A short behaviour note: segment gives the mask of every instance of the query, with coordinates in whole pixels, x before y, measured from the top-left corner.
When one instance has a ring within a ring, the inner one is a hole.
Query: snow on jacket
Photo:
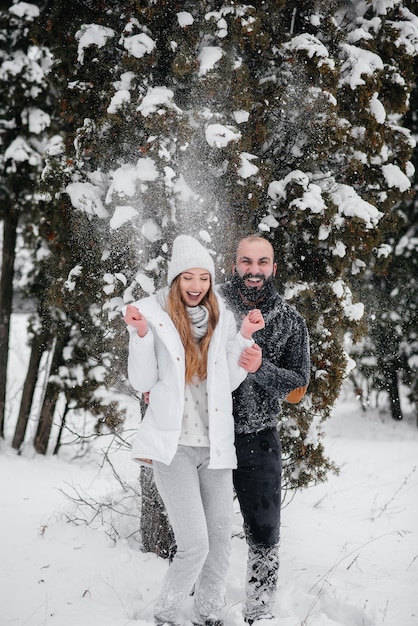
[[[180,437],[184,410],[185,380],[185,351],[179,335],[169,315],[162,307],[154,295],[133,303],[147,319],[149,326],[147,334],[141,339],[133,327],[127,327],[130,333],[128,363],[128,375],[130,383],[139,392],[150,392],[149,403],[134,440],[131,455],[133,459],[147,458],[169,464],[175,455]],[[233,313],[227,310],[221,298],[217,295],[220,313],[219,321],[214,331],[208,350],[207,381],[210,451],[209,468],[235,468],[234,425],[232,411],[232,391],[245,379],[247,372],[238,365],[238,359],[243,349],[254,342],[237,333]]]
[[[250,374],[233,394],[235,429],[238,434],[249,434],[276,427],[278,417],[281,412],[281,403],[293,389],[308,386],[310,375],[310,360],[309,337],[305,322],[300,314],[294,308],[284,301],[272,285],[266,298],[257,304],[263,315],[265,322],[265,328],[254,333],[253,339],[262,348],[262,363],[257,372]],[[226,304],[234,313],[238,322],[252,307],[246,306],[239,294],[235,283],[231,281],[221,285],[218,289]]]

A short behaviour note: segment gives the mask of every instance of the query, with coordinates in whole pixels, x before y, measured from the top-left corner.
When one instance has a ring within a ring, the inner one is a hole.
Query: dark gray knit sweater
[[[265,322],[265,328],[253,334],[253,338],[262,350],[262,365],[256,373],[250,374],[233,394],[235,429],[237,434],[247,434],[270,428],[276,427],[278,417],[281,412],[281,401],[294,389],[308,384],[310,375],[309,335],[303,318],[295,309],[286,303],[272,286],[264,300],[256,305],[262,312]],[[235,284],[231,281],[219,286],[218,291],[234,314],[239,329],[243,318],[253,306],[246,306],[240,296]]]

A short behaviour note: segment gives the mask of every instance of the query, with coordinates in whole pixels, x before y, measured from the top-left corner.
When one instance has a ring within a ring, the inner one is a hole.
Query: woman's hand
[[[258,309],[252,309],[244,318],[241,327],[241,331],[240,331],[244,338],[251,339],[253,333],[264,328],[265,324],[261,311]]]
[[[131,305],[127,305],[125,314],[124,319],[125,323],[133,327],[137,330],[138,335],[142,338],[147,334],[148,330],[148,324],[146,319],[135,306]]]

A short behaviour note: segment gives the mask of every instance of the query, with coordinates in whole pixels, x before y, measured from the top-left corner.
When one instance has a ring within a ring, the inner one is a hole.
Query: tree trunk
[[[398,377],[398,373],[396,369],[395,369],[390,372],[389,387],[389,392],[391,413],[393,420],[403,420],[403,415],[401,409],[399,391]]]
[[[9,205],[4,212],[3,229],[3,241],[2,266],[0,284],[0,353],[1,357],[0,368],[0,437],[4,437],[5,423],[5,413],[7,374],[10,334],[10,326],[12,310],[14,265],[17,234],[18,219],[18,212],[13,210]]]
[[[24,384],[18,418],[12,443],[13,448],[19,450],[24,441],[28,422],[33,400],[36,385],[39,375],[39,368],[42,355],[48,346],[44,335],[37,335],[33,338],[30,358],[27,372]]]
[[[354,391],[361,404],[363,412],[367,410],[368,399],[364,397],[363,382],[360,374],[357,380],[353,372],[350,372],[349,377],[352,382],[354,387]]]
[[[172,559],[175,552],[175,541],[173,532],[163,503],[155,485],[152,469],[143,467],[141,469],[140,481],[142,498],[141,509],[141,543],[143,552],[151,552],[161,557]]]
[[[47,395],[44,401],[39,419],[38,425],[34,441],[34,449],[40,454],[46,455],[51,431],[53,422],[54,413],[60,390],[55,384],[48,384],[47,391]]]
[[[66,417],[69,409],[69,405],[67,401],[62,417],[61,422],[59,429],[59,432],[57,438],[56,444],[53,453],[53,455],[58,455],[61,446],[62,436],[64,429],[66,421]]]
[[[54,413],[60,390],[59,386],[54,381],[47,384],[45,396],[41,410],[37,430],[35,435],[34,444],[35,449],[38,453],[46,455],[53,422]],[[55,344],[50,374],[57,374],[60,366],[63,364],[63,350],[68,340],[68,334],[58,339]]]

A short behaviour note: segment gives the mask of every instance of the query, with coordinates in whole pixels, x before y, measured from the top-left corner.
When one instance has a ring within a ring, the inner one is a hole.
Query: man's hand
[[[262,350],[256,343],[251,346],[244,349],[240,356],[238,363],[243,369],[250,373],[254,373],[260,368],[262,361]]]
[[[247,339],[251,339],[253,333],[264,328],[265,324],[261,311],[258,309],[253,309],[245,316],[242,322],[241,329],[241,334]]]
[[[148,324],[146,319],[135,306],[131,305],[127,305],[126,312],[124,318],[125,323],[133,327],[137,330],[138,335],[142,338],[147,334],[148,328]]]

